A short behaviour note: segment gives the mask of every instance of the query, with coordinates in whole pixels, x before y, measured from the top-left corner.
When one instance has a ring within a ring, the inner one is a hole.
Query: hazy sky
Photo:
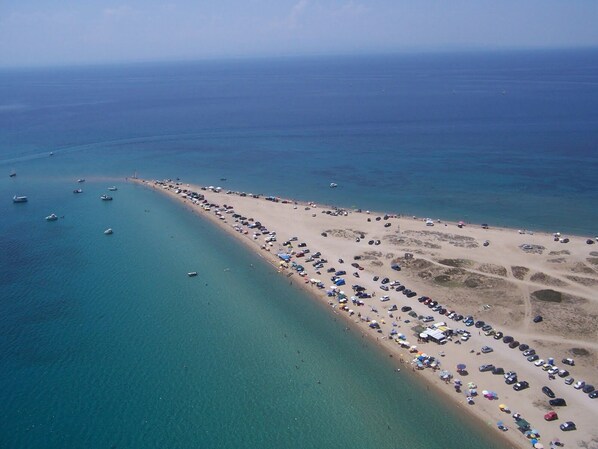
[[[261,0],[0,0],[0,66],[82,63],[109,61],[135,61],[308,54],[351,53],[463,49],[598,46],[598,0]]]

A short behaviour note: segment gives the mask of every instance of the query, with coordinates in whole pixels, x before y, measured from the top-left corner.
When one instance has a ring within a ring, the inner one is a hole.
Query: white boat
[[[52,214],[46,217],[45,219],[48,221],[55,221],[59,218],[53,213]]]
[[[103,195],[99,198],[104,201],[109,201],[113,199],[111,196],[107,195],[103,194],[105,195]]]
[[[330,183],[330,188],[335,188],[339,185],[333,182]]]
[[[112,186],[108,188],[108,191],[117,191],[117,187],[116,186]]]
[[[15,196],[17,195],[13,196],[13,202],[16,203],[24,203],[28,201],[28,200],[27,196]]]
[[[12,170],[9,175],[9,177],[16,177],[16,171]]]
[[[78,183],[82,183],[86,181],[85,180],[84,178],[81,178],[77,180]]]
[[[113,230],[110,228],[109,228],[105,230],[104,233],[105,235],[109,235],[113,234]]]
[[[192,272],[188,272],[187,274],[189,277],[193,277],[198,275],[198,272],[194,271]]]
[[[78,194],[83,192],[82,189],[78,188],[79,189],[75,189],[73,192],[73,193]]]

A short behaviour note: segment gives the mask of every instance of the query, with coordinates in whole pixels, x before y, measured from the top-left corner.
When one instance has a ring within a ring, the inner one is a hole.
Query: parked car
[[[492,328],[492,326],[488,324],[487,324],[482,327],[482,331],[487,332],[491,330]]]
[[[517,341],[515,340],[509,343],[509,348],[514,349],[518,347],[520,343]]]
[[[509,377],[516,376],[517,376],[517,373],[513,371],[508,371],[508,372],[504,374],[505,379]]]
[[[527,357],[533,355],[537,354],[536,353],[534,349],[531,348],[526,350],[523,353],[523,355]]]
[[[496,367],[492,370],[492,374],[497,375],[503,375],[504,373],[504,369],[501,367]]]
[[[534,365],[540,367],[538,366],[542,366],[546,363],[545,362],[543,359],[539,359],[534,362]]]
[[[570,374],[569,371],[562,369],[558,372],[558,376],[562,378],[564,378],[568,376]]]
[[[567,377],[569,378],[566,378],[564,382],[565,382],[566,385],[570,385],[573,384],[574,380],[575,379],[571,377]]]
[[[555,394],[554,393],[549,387],[545,386],[542,387],[542,392],[548,396],[550,398],[555,398]]]
[[[495,368],[494,365],[490,364],[484,364],[479,367],[479,371],[482,372],[490,371],[494,369]]]
[[[585,385],[585,381],[579,381],[575,383],[574,388],[580,390],[578,389],[582,389]]]
[[[504,332],[498,331],[494,334],[494,339],[498,340],[502,339],[504,334],[502,333]]]
[[[559,419],[558,418],[558,414],[554,411],[550,411],[544,415],[544,419],[547,421],[551,421]]]
[[[563,360],[562,358],[562,363],[570,366],[574,366],[575,364],[574,360],[570,358],[564,358]]]
[[[590,384],[586,384],[585,387],[583,387],[582,391],[587,394],[591,393],[596,390],[594,386]]]
[[[598,390],[596,390],[592,391],[592,392],[588,394],[589,398],[594,399],[598,397]]]
[[[403,306],[401,309],[402,312],[408,312],[413,309],[409,306]]]
[[[529,383],[526,381],[520,381],[522,382],[517,382],[514,386],[513,384],[513,389],[516,391],[521,391],[521,390],[529,388]]]
[[[539,356],[536,354],[534,354],[527,357],[527,359],[529,362],[534,362],[539,359]]]
[[[549,404],[552,406],[565,406],[567,405],[566,401],[562,398],[554,398],[556,399],[551,399],[549,400]]]
[[[534,323],[538,323],[542,321],[543,321],[543,317],[539,315],[535,317],[534,317],[533,321]]]
[[[515,340],[514,339],[512,336],[504,336],[506,337],[502,337],[504,338],[502,339],[505,344],[508,344]]]
[[[505,383],[508,385],[510,385],[518,382],[518,379],[516,375],[512,375],[514,376],[510,376],[505,379]]]
[[[559,426],[562,431],[567,431],[576,430],[576,426],[574,422],[570,421],[567,421]]]
[[[520,344],[519,348],[518,349],[523,352],[524,351],[528,350],[529,346],[530,345],[524,344]]]
[[[481,352],[484,353],[489,353],[493,351],[493,348],[488,346],[484,346],[481,348]]]
[[[485,322],[481,320],[480,320],[476,322],[475,323],[475,327],[478,328],[483,328],[481,327],[485,326]]]

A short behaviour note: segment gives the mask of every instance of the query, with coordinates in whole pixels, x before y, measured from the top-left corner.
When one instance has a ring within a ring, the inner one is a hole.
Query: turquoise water
[[[99,196],[111,182],[87,180],[80,195],[71,194],[73,180],[26,180],[33,198],[25,205],[2,204],[0,212],[13,223],[2,236],[1,366],[3,408],[0,414],[0,446],[13,448],[114,447],[316,448],[321,447],[387,448],[476,447],[486,439],[481,430],[469,427],[466,418],[457,416],[424,387],[393,371],[394,365],[319,304],[294,287],[256,256],[162,195],[120,181],[111,203],[99,201]],[[65,218],[49,223],[42,218],[52,211]],[[108,225],[116,231],[109,237],[102,233]],[[186,271],[199,271],[197,278],[187,278]]]

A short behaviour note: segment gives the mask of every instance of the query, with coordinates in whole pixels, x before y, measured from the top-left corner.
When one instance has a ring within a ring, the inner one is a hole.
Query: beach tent
[[[516,425],[522,430],[527,430],[531,427],[530,426],[529,422],[524,419],[517,419],[516,421]],[[531,433],[531,431],[528,432]]]

